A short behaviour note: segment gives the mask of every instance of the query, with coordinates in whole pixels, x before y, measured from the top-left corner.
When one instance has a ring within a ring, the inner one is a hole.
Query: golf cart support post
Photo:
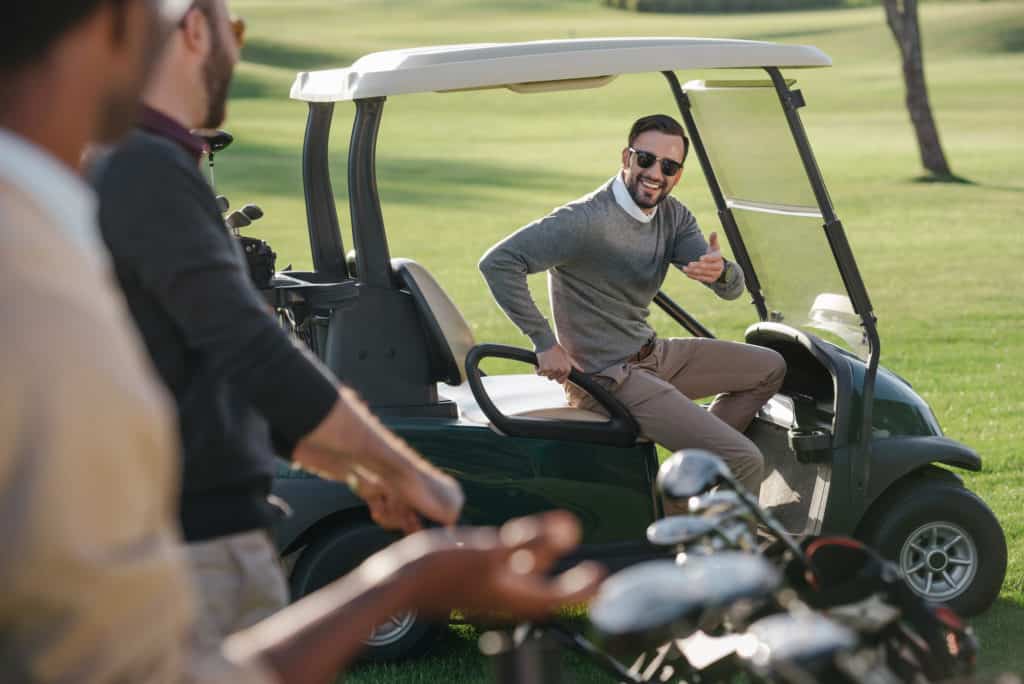
[[[766,67],[777,93],[817,202],[825,221],[823,227],[853,306],[860,318],[868,341],[868,371],[864,380],[864,407],[861,426],[862,436],[871,435],[874,388],[880,353],[880,342],[877,332],[875,315],[841,223],[836,215],[797,109],[805,104],[801,91],[791,91],[777,67]],[[762,321],[768,320],[768,312],[758,278],[732,212],[728,206],[704,146],[698,127],[690,109],[690,103],[674,72],[666,70],[663,74],[667,79],[703,170],[718,211],[719,218],[737,260],[745,275],[747,287]],[[850,473],[856,488],[862,492],[867,488],[870,474],[871,440],[866,438],[862,441],[862,467],[860,472]]]

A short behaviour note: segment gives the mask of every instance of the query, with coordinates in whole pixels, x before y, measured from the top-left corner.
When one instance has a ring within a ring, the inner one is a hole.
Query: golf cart
[[[746,342],[772,348],[784,356],[789,368],[782,391],[767,404],[748,431],[769,463],[759,500],[794,534],[855,534],[898,562],[915,591],[970,615],[986,609],[997,596],[1007,566],[1004,534],[990,510],[947,466],[979,471],[981,460],[970,448],[944,437],[933,412],[908,383],[879,365],[880,343],[870,299],[816,163],[798,111],[805,101],[779,69],[828,67],[831,60],[817,48],[735,40],[672,38],[623,38],[433,47],[370,54],[345,69],[299,73],[290,95],[309,104],[302,172],[314,271],[277,273],[268,295],[284,320],[344,382],[358,390],[387,425],[432,461],[458,478],[467,494],[463,522],[484,525],[551,508],[567,508],[581,519],[585,535],[577,556],[600,560],[615,569],[662,554],[644,539],[644,530],[662,511],[653,486],[659,462],[655,446],[642,438],[629,411],[590,377],[574,371],[570,379],[598,399],[605,413],[569,408],[559,386],[534,374],[484,375],[479,364],[494,357],[535,364],[533,351],[475,341],[471,328],[438,282],[416,261],[391,257],[376,184],[376,140],[388,95],[504,88],[523,94],[600,87],[621,74],[662,72],[686,126],[736,261],[742,268],[758,320],[746,330]],[[393,538],[370,523],[365,507],[345,486],[283,468],[273,489],[295,512],[274,530],[296,599],[347,572]],[[347,167],[354,253],[346,258],[328,170],[328,140],[336,101],[356,104]],[[423,648],[432,628],[408,613],[379,628],[370,638],[370,657],[394,657]],[[661,292],[654,301],[690,335],[710,337],[712,333]],[[684,69],[726,69],[723,79],[680,83],[675,72]]]

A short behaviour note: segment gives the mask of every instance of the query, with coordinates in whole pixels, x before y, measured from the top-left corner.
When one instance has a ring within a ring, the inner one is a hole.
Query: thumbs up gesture
[[[721,276],[725,267],[725,263],[720,250],[717,233],[713,231],[709,237],[708,251],[698,260],[691,262],[682,268],[683,272],[692,279],[705,283],[713,283]]]

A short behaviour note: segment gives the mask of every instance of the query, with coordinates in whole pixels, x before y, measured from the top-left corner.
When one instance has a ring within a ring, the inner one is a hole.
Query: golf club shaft
[[[811,567],[805,554],[798,544],[792,540],[789,534],[776,520],[760,507],[757,501],[735,480],[729,477],[728,483],[739,496],[741,500],[756,517],[761,522],[768,527],[771,531],[806,566]]]
[[[556,638],[563,644],[587,657],[593,662],[621,681],[626,681],[635,684],[643,684],[644,680],[631,672],[620,662],[600,649],[579,633],[558,623],[550,623],[541,628]]]

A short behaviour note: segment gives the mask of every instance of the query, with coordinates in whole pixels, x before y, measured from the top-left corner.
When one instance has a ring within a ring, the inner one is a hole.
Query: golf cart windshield
[[[825,222],[771,80],[755,81],[692,81],[683,86],[710,162],[758,277],[768,319],[801,328],[812,328],[863,357],[869,352],[862,323],[850,301],[823,227]]]

